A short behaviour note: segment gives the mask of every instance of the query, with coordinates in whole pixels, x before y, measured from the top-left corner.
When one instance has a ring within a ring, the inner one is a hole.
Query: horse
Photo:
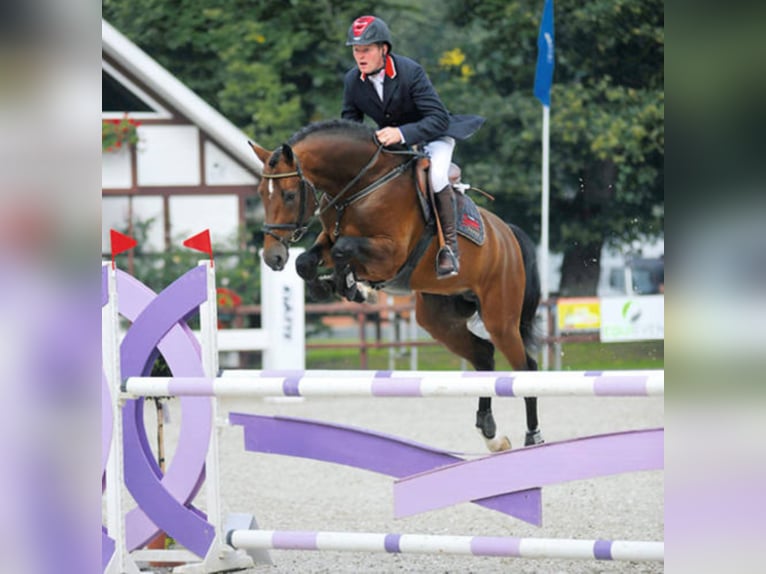
[[[321,221],[322,229],[312,246],[297,258],[295,267],[313,295],[327,296],[335,292],[351,300],[362,301],[357,282],[393,293],[414,292],[416,318],[419,325],[454,354],[467,360],[478,371],[494,371],[496,346],[515,370],[538,370],[532,353],[536,343],[535,318],[540,299],[540,283],[533,242],[520,228],[481,208],[477,208],[486,235],[481,246],[459,235],[460,270],[458,275],[437,280],[435,259],[439,244],[432,220],[427,222],[417,180],[418,163],[422,161],[419,152],[404,146],[382,147],[368,125],[339,119],[308,124],[273,151],[248,141],[256,156],[263,162],[263,173],[258,188],[265,213],[263,259],[272,270],[283,270],[288,260],[289,244],[300,240],[315,217]],[[512,448],[508,436],[499,436],[491,408],[491,397],[480,397],[475,422],[491,452]],[[536,398],[525,398],[526,446],[544,442],[539,427]],[[330,276],[319,275],[320,269],[330,271]]]

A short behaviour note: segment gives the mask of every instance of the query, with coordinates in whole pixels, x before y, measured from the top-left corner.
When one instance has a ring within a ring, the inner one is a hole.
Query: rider
[[[391,34],[385,22],[376,16],[362,16],[354,20],[348,31],[347,46],[352,46],[356,66],[345,75],[342,118],[362,122],[365,114],[378,124],[376,136],[381,145],[388,146],[397,144],[420,145],[430,157],[429,178],[435,197],[446,245],[437,255],[437,277],[442,278],[456,275],[459,270],[456,230],[456,204],[454,191],[449,182],[448,174],[456,139],[467,139],[483,124],[484,118],[477,116],[453,115],[447,111],[422,67],[412,59],[392,53]]]

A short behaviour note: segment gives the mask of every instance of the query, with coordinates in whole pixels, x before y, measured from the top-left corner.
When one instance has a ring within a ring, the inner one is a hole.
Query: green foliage
[[[550,240],[553,251],[575,252],[583,245],[597,246],[582,253],[598,253],[601,243],[619,244],[640,238],[661,236],[664,224],[664,6],[660,0],[592,0],[584,4],[576,0],[555,0],[556,65],[551,100],[551,195]],[[468,163],[472,181],[498,195],[493,208],[534,233],[539,229],[539,206],[542,108],[532,95],[542,3],[500,0],[450,2],[447,13],[472,41],[463,47],[477,72],[472,81],[480,95],[473,109],[487,116],[489,125],[478,134]]]
[[[156,252],[146,248],[150,230],[157,222],[153,219],[142,221],[134,221],[133,230],[121,229],[122,233],[129,233],[139,242],[133,251],[133,275],[149,287],[158,292],[165,288],[176,279],[198,264],[206,255],[181,246],[185,236],[176,238],[172,243],[173,247],[166,251]],[[227,244],[213,243],[216,266],[216,282],[218,287],[224,287],[233,291],[241,298],[244,305],[260,304],[260,265],[255,253],[233,249]]]
[[[337,116],[340,110],[340,91],[343,73],[354,63],[344,45],[347,28],[355,16],[385,7],[387,3],[355,2],[348,0],[293,0],[289,3],[275,0],[104,0],[103,16],[187,84],[192,89],[260,143],[268,147],[275,147],[305,123]]]
[[[543,1],[479,0],[354,2],[345,0],[103,0],[103,16],[261,144],[273,148],[308,122],[339,116],[343,75],[354,63],[345,41],[346,31],[354,17],[372,12],[386,19],[393,33],[395,52],[411,56],[423,64],[448,108],[455,113],[478,113],[488,118],[486,124],[471,140],[459,144],[454,158],[463,166],[465,180],[497,197],[492,204],[475,195],[477,201],[539,238],[541,174],[541,106],[532,93],[537,53],[537,37]],[[552,251],[596,253],[604,242],[619,243],[663,234],[664,221],[664,3],[660,0],[555,0],[556,67],[552,92],[550,179],[551,201],[550,238]]]

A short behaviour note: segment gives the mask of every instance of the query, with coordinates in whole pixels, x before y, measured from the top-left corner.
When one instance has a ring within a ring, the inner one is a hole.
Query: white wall
[[[206,229],[210,229],[212,243],[224,243],[232,248],[236,245],[231,242],[236,236],[238,225],[238,198],[234,195],[174,196],[170,198],[169,206],[170,212],[171,237],[175,238],[182,235],[185,237],[193,235]]]
[[[199,131],[196,126],[160,126],[142,126],[138,127],[139,143],[137,147],[138,186],[196,186],[201,183],[200,170]]]

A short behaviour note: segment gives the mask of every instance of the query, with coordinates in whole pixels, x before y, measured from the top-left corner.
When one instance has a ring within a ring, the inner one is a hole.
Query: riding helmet
[[[390,52],[392,48],[391,34],[387,25],[383,20],[374,16],[362,16],[353,21],[348,31],[348,36],[346,46],[363,45],[367,45],[377,43],[386,43]]]

